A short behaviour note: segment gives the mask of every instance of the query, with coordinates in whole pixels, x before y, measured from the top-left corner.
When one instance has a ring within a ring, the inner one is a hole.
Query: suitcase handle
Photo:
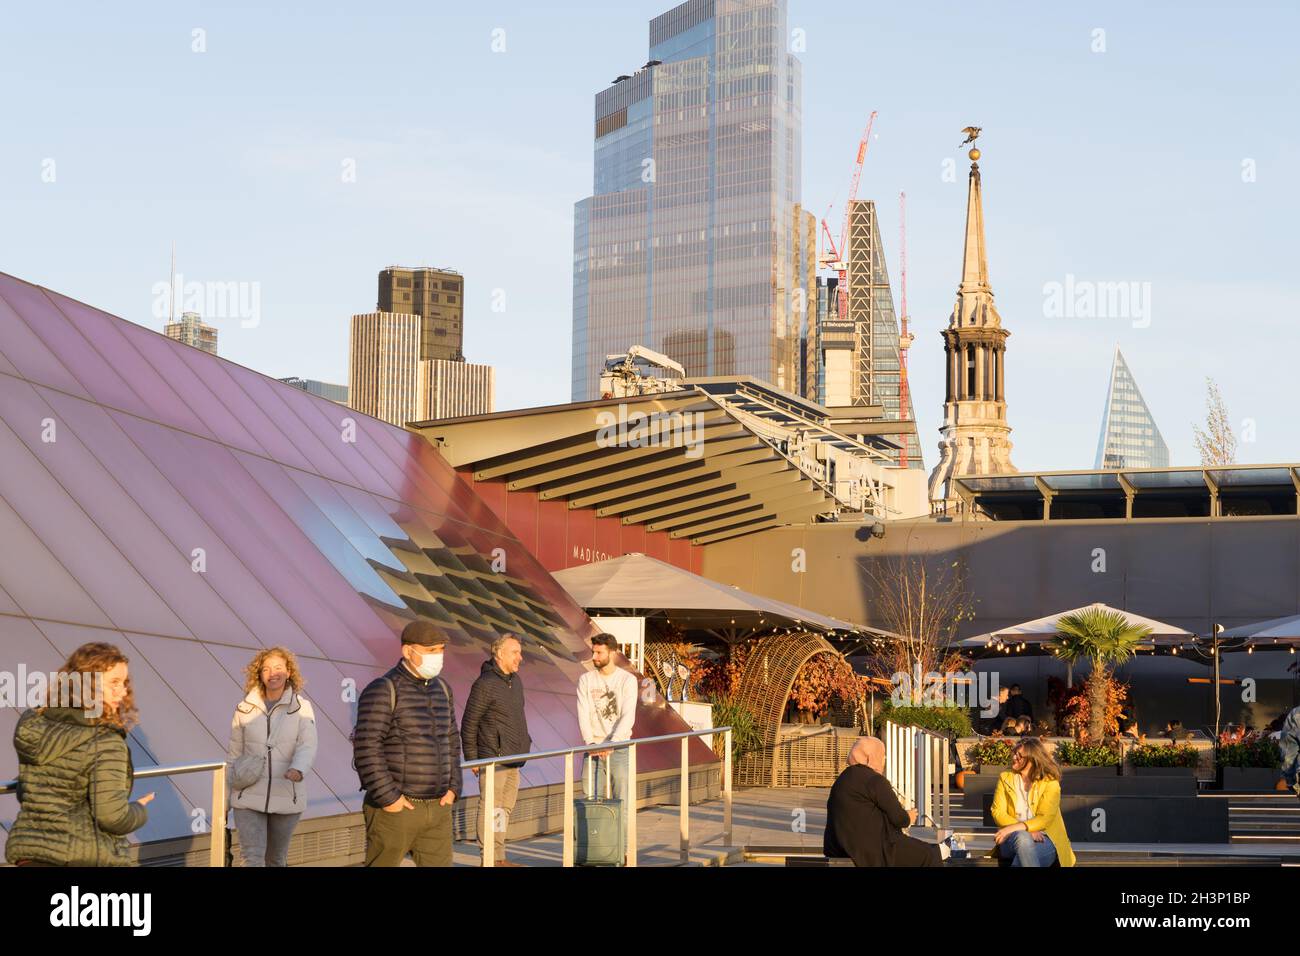
[[[591,776],[591,781],[584,781],[586,785],[585,789],[588,794],[594,797],[594,780],[601,758],[593,754],[589,756],[588,765],[588,772]],[[605,774],[605,799],[612,799],[612,794],[610,774],[608,767]]]

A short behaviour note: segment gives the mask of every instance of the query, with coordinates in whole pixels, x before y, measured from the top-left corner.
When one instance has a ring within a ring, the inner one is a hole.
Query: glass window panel
[[[115,625],[172,633],[183,629],[182,625],[129,562],[7,426],[0,428],[0,495]],[[10,397],[2,389],[14,387],[30,391],[32,387],[6,376],[0,384],[0,401],[11,406]],[[53,442],[50,456],[72,454]],[[57,619],[67,619],[67,612],[51,614]]]
[[[54,557],[35,534],[0,496],[0,540],[5,543],[0,549],[0,583],[26,613],[38,617],[72,619],[108,627],[111,623],[105,614],[82,589],[75,578]]]
[[[340,626],[329,621],[327,614],[315,613],[304,619],[300,614],[319,602],[300,577],[309,565],[328,567],[298,535],[271,544],[277,528],[288,524],[274,503],[248,477],[229,449],[219,445],[121,416],[117,421],[174,487],[183,488],[190,515],[182,514],[191,546],[206,548],[206,580],[237,614],[261,646],[280,643],[299,653],[321,655],[323,635],[338,634]],[[287,594],[298,599],[292,613],[275,596]]]
[[[111,316],[62,296],[50,293],[57,308],[41,321],[38,333],[45,334],[44,330],[67,327],[71,332],[74,328],[78,337],[73,343],[82,343],[94,360],[69,367],[80,376],[84,374],[83,367],[88,366],[94,371],[101,367],[127,391],[116,398],[105,397],[103,387],[97,387],[94,379],[88,383],[94,398],[101,403],[200,434],[210,433],[178,394],[160,376],[156,363],[144,360],[122,334],[104,334],[104,322],[122,330],[129,326],[137,336],[145,336],[168,342],[162,334],[128,323],[116,322]],[[67,362],[69,355],[81,353],[80,347],[74,350],[60,348],[59,355]],[[174,356],[159,356],[158,362],[175,361]]]
[[[137,566],[198,638],[257,647],[258,642],[215,587],[227,577],[228,560],[200,574],[192,570],[193,548],[205,546],[209,562],[216,556],[211,542],[216,536],[195,515],[192,506],[102,407],[41,388],[39,393],[71,427],[78,439],[87,447],[167,539],[183,561],[176,568],[164,563]],[[123,416],[141,428],[163,430],[160,426]]]
[[[346,471],[349,483],[358,485],[376,493],[395,494],[394,490],[357,450],[354,442],[344,440],[343,420],[350,419],[355,422],[358,414],[333,402],[311,395],[303,390],[277,383],[273,387],[286,406],[320,441]]]
[[[233,365],[230,372],[247,394],[260,406],[275,425],[311,463],[309,470],[335,480],[353,483],[357,480],[348,472],[316,435],[311,432],[283,401],[278,393],[279,389],[292,388],[282,383],[273,383],[257,374]]]
[[[32,471],[34,481],[60,486],[67,493],[66,506],[75,511],[81,509],[146,584],[152,585],[159,576],[173,580],[194,577],[189,558],[163,537],[151,520],[77,438],[71,423],[66,421],[57,441],[45,443],[31,436],[26,443],[32,456],[37,457],[48,473]],[[129,587],[129,576],[122,581],[121,601],[131,602],[129,619],[119,621],[116,611],[106,608],[120,625],[180,636],[189,636],[189,632],[161,592]],[[51,406],[44,402],[32,386],[14,379],[0,380],[0,406],[7,420],[36,420],[57,415]],[[83,544],[74,538],[72,542],[79,549]]]
[[[323,480],[303,473],[292,475],[278,465],[244,455],[241,463],[309,539],[315,547],[356,590],[390,606],[401,607],[400,599],[367,563],[357,545],[378,556],[377,547],[383,547],[370,537],[368,530]]]
[[[90,397],[74,376],[9,304],[4,297],[19,281],[0,273],[0,342],[7,357],[22,376],[32,381],[48,384],[82,397]]]
[[[230,371],[234,366],[195,349],[185,349],[180,352],[181,359],[221,400],[231,413],[249,432],[268,455],[285,464],[310,470],[310,463],[277,428],[257,404],[238,386]]]
[[[205,427],[197,432],[243,449],[265,454],[265,450],[233,415],[222,401],[183,359],[182,352],[198,350],[136,326],[120,337],[125,339],[123,346],[127,349],[133,346],[142,359],[189,408]],[[92,325],[88,315],[82,326],[88,335]],[[110,321],[106,328],[115,332],[121,325]]]

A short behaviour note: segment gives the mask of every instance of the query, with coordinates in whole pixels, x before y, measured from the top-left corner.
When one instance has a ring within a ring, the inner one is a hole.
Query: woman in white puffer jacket
[[[290,838],[306,806],[305,779],[313,764],[318,744],[313,709],[301,691],[304,682],[293,654],[283,647],[274,647],[259,652],[246,668],[246,696],[235,709],[228,752],[229,803],[232,808],[245,866],[286,866]]]

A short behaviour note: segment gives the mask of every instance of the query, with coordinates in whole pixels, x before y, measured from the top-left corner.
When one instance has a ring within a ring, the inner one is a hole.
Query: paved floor
[[[733,834],[731,847],[723,845],[723,806],[720,800],[690,806],[691,849],[687,865],[702,866],[740,863],[738,848],[749,845],[801,846],[821,851],[828,789],[754,789],[735,790],[733,798]],[[637,815],[638,866],[681,866],[678,807],[643,808]],[[507,850],[510,860],[532,866],[561,866],[561,835],[553,834],[510,843]],[[477,843],[456,843],[453,857],[456,865],[477,866],[480,858]]]
[[[733,800],[733,833],[730,847],[723,843],[721,800],[690,806],[691,849],[687,866],[740,865],[742,847],[776,847],[820,853],[826,816],[827,788],[753,789],[735,790]],[[1228,856],[1245,852],[1293,859],[1300,864],[1300,845],[1280,842],[1255,843],[1249,845],[1171,844],[1117,844],[1075,845],[1075,851],[1086,865],[1088,854],[1133,854],[1135,858],[1152,855]],[[681,866],[678,807],[645,808],[638,813],[638,866]],[[561,835],[551,834],[509,844],[509,859],[530,866],[561,866]],[[992,830],[980,826],[979,816],[956,806],[952,818],[952,827],[964,836],[969,847],[975,852],[992,845]],[[479,851],[476,843],[457,843],[453,854],[456,866],[479,866]]]

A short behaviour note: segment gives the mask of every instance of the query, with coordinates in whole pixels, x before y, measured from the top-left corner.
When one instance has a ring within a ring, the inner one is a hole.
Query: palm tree
[[[1091,661],[1091,670],[1085,685],[1089,702],[1088,739],[1100,743],[1105,737],[1105,720],[1111,674],[1109,665],[1122,663],[1133,656],[1137,648],[1152,632],[1149,626],[1133,623],[1121,612],[1098,605],[1062,616],[1057,622],[1058,637],[1051,647],[1055,654],[1071,666],[1080,660]]]

